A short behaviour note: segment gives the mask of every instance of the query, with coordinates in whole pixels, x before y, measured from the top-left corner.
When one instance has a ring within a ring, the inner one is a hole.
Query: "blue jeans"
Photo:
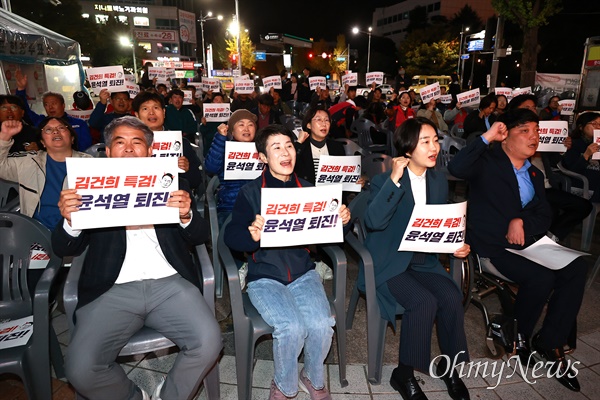
[[[273,339],[274,381],[283,394],[289,397],[296,396],[298,389],[298,358],[304,346],[304,368],[306,375],[315,389],[321,389],[325,386],[324,377],[324,361],[330,349],[335,321],[331,313],[331,309],[318,273],[313,269],[286,286],[274,280],[265,278],[249,282],[247,292],[251,301],[267,324],[274,328]]]

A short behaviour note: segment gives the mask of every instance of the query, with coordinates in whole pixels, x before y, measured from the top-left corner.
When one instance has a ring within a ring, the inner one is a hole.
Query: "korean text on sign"
[[[142,157],[139,158],[66,158],[68,188],[76,189],[81,198],[82,204],[77,212],[72,212],[71,221],[73,229],[85,229],[118,226],[126,226],[171,223],[179,223],[178,208],[166,206],[171,192],[178,190],[178,176],[177,157]]]
[[[102,89],[107,89],[110,93],[119,92],[128,92],[125,77],[122,66],[110,66],[108,67],[89,68],[85,70],[91,87],[94,93],[98,96]]]
[[[463,107],[464,106],[469,106],[477,104],[479,104],[480,100],[480,93],[479,88],[477,88],[472,90],[457,94],[457,101],[461,103]]]
[[[361,185],[357,183],[361,175],[361,156],[331,156],[321,155],[315,181],[315,185],[317,186],[342,183],[344,191],[360,192],[362,190]]]
[[[542,152],[565,152],[566,148],[564,142],[568,134],[568,121],[540,121],[539,126],[539,143],[537,151]]]
[[[338,212],[342,204],[341,199],[342,185],[329,185],[327,186],[296,188],[262,188],[261,195],[261,214],[265,220],[260,243],[261,247],[278,247],[325,243],[334,243],[343,241],[343,224]]]
[[[203,115],[206,119],[207,122],[227,122],[229,119],[231,114],[230,109],[230,103],[203,103]]]
[[[253,93],[254,89],[254,81],[253,81],[249,79],[235,79],[234,82],[235,92],[242,94],[249,94]]]
[[[251,180],[260,176],[264,168],[264,164],[260,159],[254,143],[252,142],[239,142],[227,141],[225,144],[224,180],[234,180],[238,179],[245,180]]]
[[[356,86],[358,83],[357,73],[349,73],[342,76],[342,85]]]
[[[154,141],[152,147],[152,157],[181,157],[183,153],[182,131],[154,131]]]
[[[33,332],[33,315],[22,318],[0,323],[0,350],[25,345],[29,340]]]
[[[467,202],[451,204],[435,204],[415,205],[409,222],[401,240],[398,251],[411,251],[431,253],[453,253],[464,245],[466,226],[466,212]]]
[[[431,99],[437,99],[439,98],[441,94],[439,82],[435,82],[435,83],[426,86],[421,89],[419,94],[420,94],[423,104],[427,104]]]
[[[321,76],[317,76],[313,77],[309,77],[309,82],[310,90],[315,90],[318,88],[325,89],[326,87],[326,78]]]
[[[277,75],[272,76],[266,77],[262,79],[264,88],[268,91],[272,86],[275,89],[282,89],[282,84],[281,77]]]
[[[383,83],[384,73],[382,72],[368,72],[366,75],[366,85],[369,86],[373,83],[377,85],[382,85]]]

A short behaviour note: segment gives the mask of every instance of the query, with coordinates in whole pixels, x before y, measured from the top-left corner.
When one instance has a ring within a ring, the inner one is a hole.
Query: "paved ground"
[[[483,377],[465,379],[473,399],[600,399],[600,276],[585,294],[583,306],[579,316],[579,330],[577,351],[573,355],[572,361],[580,361],[578,377],[582,388],[580,393],[569,391],[552,378],[535,379],[528,375],[529,384],[516,374],[509,378],[510,373],[507,369],[496,388],[497,377]],[[366,378],[366,339],[364,302],[360,301],[353,329],[348,331],[348,357],[347,378],[350,385],[341,389],[336,361],[337,357],[334,349],[328,358],[327,383],[334,399],[399,399],[400,397],[388,384],[390,374],[397,360],[398,337],[389,327],[386,336],[385,363],[381,385],[370,385]],[[123,367],[133,381],[150,392],[159,380],[170,368],[176,355],[174,351],[121,360]],[[237,394],[233,340],[228,312],[228,301],[226,292],[224,298],[218,300],[217,311],[224,334],[225,349],[220,363],[221,399],[238,399]],[[273,373],[271,350],[272,342],[268,339],[257,346],[257,360],[254,370],[253,399],[268,399],[268,389]],[[472,306],[467,309],[465,324],[470,354],[474,361],[488,361],[490,369],[494,360],[486,358],[484,342],[485,332],[480,311]],[[22,384],[12,376],[2,375],[0,379],[0,400],[26,399]],[[442,382],[419,373],[422,387],[429,399],[449,399]],[[65,315],[58,308],[53,315],[53,324],[65,351],[69,337]],[[54,384],[54,400],[73,399],[74,395],[68,384],[57,380]],[[587,258],[592,264],[600,254],[600,224],[597,224],[592,247],[593,256]],[[349,269],[349,281],[353,281],[357,272],[356,263],[350,258]],[[489,298],[486,302],[493,309],[499,308],[495,299]],[[576,233],[570,243],[579,246],[579,237]],[[297,398],[302,400],[310,398],[301,393]],[[205,399],[202,390],[197,398]],[[495,366],[500,367],[500,359]],[[437,352],[437,343],[433,347]]]

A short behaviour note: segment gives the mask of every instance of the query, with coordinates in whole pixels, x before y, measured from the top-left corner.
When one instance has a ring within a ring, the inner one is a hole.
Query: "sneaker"
[[[305,376],[304,369],[302,369],[299,376],[299,388],[304,392],[310,395],[311,400],[331,400],[331,395],[325,387],[321,389],[315,389],[312,385],[309,379]]]
[[[166,378],[164,377],[162,377],[160,382],[156,388],[152,396],[152,400],[161,400],[160,394],[163,386],[165,382]]]
[[[270,389],[269,400],[287,400],[288,398],[281,392],[273,380],[271,383]]]
[[[323,280],[332,280],[333,278],[333,272],[331,268],[328,265],[321,261],[317,261],[315,265],[315,269],[320,276],[322,281]]]
[[[238,271],[240,282],[241,289],[243,290],[246,284],[245,280],[248,273],[248,263],[246,262],[244,262]]]

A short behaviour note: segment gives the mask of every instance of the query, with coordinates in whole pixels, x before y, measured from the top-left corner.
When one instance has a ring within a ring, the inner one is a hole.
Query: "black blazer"
[[[315,178],[314,165],[312,156],[312,152],[310,144],[310,139],[306,139],[302,144],[296,144],[297,156],[294,171],[299,177],[309,182],[313,185],[315,185]],[[327,138],[325,146],[327,146],[329,155],[336,156],[345,156],[345,152],[343,144],[332,139]]]
[[[533,243],[549,229],[552,218],[551,208],[545,197],[544,174],[533,165],[528,169],[535,193],[534,197],[526,206],[522,208],[517,179],[511,162],[499,143],[495,143],[490,149],[479,137],[454,156],[448,166],[449,172],[454,176],[469,181],[469,195],[467,227],[467,240],[479,255],[485,257],[499,256],[506,248],[521,249]],[[526,241],[525,246],[512,245],[505,239],[510,221],[515,218],[523,219]]]
[[[78,308],[91,302],[111,288],[119,275],[126,253],[126,232],[125,227],[118,227],[84,230],[78,237],[74,238],[65,231],[61,221],[52,234],[52,246],[55,253],[60,257],[80,255],[89,244],[78,287]],[[207,221],[195,212],[190,223],[185,229],[178,224],[163,224],[154,226],[161,249],[170,265],[184,278],[202,290],[200,269],[196,266],[191,254],[193,247],[202,244],[208,240],[210,232]],[[193,210],[197,209],[192,205]]]

